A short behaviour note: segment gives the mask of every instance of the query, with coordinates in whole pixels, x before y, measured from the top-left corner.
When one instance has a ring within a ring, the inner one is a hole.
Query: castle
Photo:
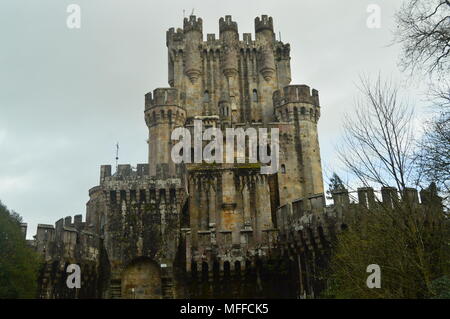
[[[39,278],[39,298],[156,298],[283,297],[290,298],[314,296],[323,284],[315,275],[317,268],[327,260],[329,242],[344,222],[344,208],[350,205],[343,194],[336,195],[334,207],[325,207],[317,124],[321,113],[318,92],[305,85],[291,85],[290,46],[275,39],[272,18],[264,15],[255,19],[255,40],[250,33],[244,33],[240,41],[237,24],[229,15],[219,21],[220,37],[208,33],[204,42],[201,19],[192,15],[184,20],[183,29],[172,28],[167,31],[168,65],[168,88],[159,88],[145,95],[145,121],[149,131],[149,151],[148,164],[118,165],[114,174],[110,165],[101,165],[99,185],[90,189],[85,221],[78,215],[61,219],[54,226],[39,224],[33,245],[46,261]],[[194,120],[201,120],[205,128],[279,128],[279,170],[273,174],[261,174],[259,163],[174,163],[170,153],[175,142],[170,138],[174,128],[183,127],[193,131]],[[80,290],[66,287],[66,269],[69,264],[80,264],[82,282]]]

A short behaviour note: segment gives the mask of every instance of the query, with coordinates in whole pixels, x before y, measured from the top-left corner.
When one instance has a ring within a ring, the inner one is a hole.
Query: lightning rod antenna
[[[119,144],[117,141],[116,146],[116,158],[115,156],[116,164],[116,171],[118,170],[118,166],[119,154]]]

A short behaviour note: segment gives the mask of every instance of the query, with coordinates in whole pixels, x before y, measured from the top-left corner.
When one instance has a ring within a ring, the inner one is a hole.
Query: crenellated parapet
[[[203,22],[201,18],[198,18],[194,15],[190,15],[189,18],[184,18],[183,23],[183,27],[184,33],[188,33],[189,32],[194,31],[202,33],[203,31]]]
[[[182,43],[184,39],[184,33],[183,29],[179,28],[176,29],[172,27],[166,33],[166,44],[167,46],[171,46],[179,44],[183,44]]]
[[[43,255],[47,263],[53,260],[60,260],[76,262],[91,262],[96,263],[99,252],[99,237],[87,223],[82,221],[82,215],[75,215],[73,221],[71,215],[57,221],[54,225],[38,224],[36,235],[34,237],[34,246],[39,253]]]
[[[288,103],[299,103],[310,104],[318,107],[320,106],[318,96],[318,91],[314,89],[311,90],[309,86],[305,85],[290,85],[285,87],[281,90],[278,90],[273,93],[273,101],[275,107],[279,107],[284,105]]]
[[[419,207],[425,211],[432,205],[440,202],[440,198],[436,195],[434,196],[426,190],[420,192],[420,197],[416,189],[407,187],[401,195],[395,187],[382,187],[379,192],[375,192],[373,188],[369,187],[363,187],[358,189],[354,192],[356,196],[350,195],[347,189],[338,190],[331,192],[333,203],[330,205],[325,205],[325,199],[323,194],[319,194],[296,200],[280,207],[277,211],[277,226],[281,236],[289,236],[290,233],[310,228],[310,232],[314,233],[319,228],[327,229],[332,236],[323,238],[330,243],[335,235],[348,227],[349,219],[356,217],[361,210],[366,209],[371,209],[375,210],[382,209],[398,209],[403,205],[411,205]],[[324,243],[317,243],[324,247]],[[428,200],[431,196],[432,200]]]
[[[309,120],[317,123],[320,117],[320,107],[318,91],[314,89],[311,90],[309,86],[305,85],[289,85],[280,90],[275,91],[273,94],[273,102],[277,118],[282,121]]]
[[[150,92],[145,95],[145,110],[150,109],[159,106],[180,106],[182,101],[178,89],[174,88],[158,88],[151,92]]]
[[[232,16],[230,15],[226,15],[224,19],[223,17],[219,19],[219,31],[222,35],[223,32],[229,31],[233,32],[238,33],[238,26],[236,22],[234,21],[232,21]]]
[[[290,45],[289,43],[285,44],[280,41],[277,41],[275,45],[275,53],[276,51],[275,59],[278,60],[290,60]]]
[[[261,17],[256,17],[254,21],[255,25],[255,33],[257,33],[266,30],[273,32],[273,18],[266,15],[262,15]]]
[[[176,88],[158,88],[153,91],[153,94],[150,92],[145,95],[145,119],[148,127],[152,127],[161,124],[170,124],[176,126],[180,126],[184,124],[186,119],[186,111],[182,105],[183,99],[179,92]]]
[[[194,16],[185,19],[183,23],[183,29],[172,28],[167,31],[166,42],[168,49],[168,81],[170,86],[187,92],[185,103],[188,118],[200,115],[218,115],[218,105],[220,97],[225,94],[235,98],[236,102],[236,117],[238,122],[263,121],[267,123],[273,120],[272,92],[278,88],[288,85],[291,81],[290,60],[290,49],[289,45],[276,40],[273,30],[273,23],[272,18],[264,15],[255,19],[255,35],[253,40],[251,33],[244,33],[240,40],[238,24],[228,15],[219,19],[219,35],[211,34],[206,34],[206,40],[203,39],[201,19]],[[255,93],[258,97],[254,98]]]
[[[43,263],[40,270],[38,293],[40,298],[83,298],[96,296],[100,298],[100,293],[96,291],[98,282],[98,268],[100,265],[101,243],[101,238],[91,225],[82,220],[82,215],[75,215],[73,219],[69,216],[60,219],[53,225],[39,224],[32,245],[43,258]],[[66,285],[61,285],[67,277],[67,267],[71,264],[75,264],[79,266],[83,275],[81,279],[81,283],[84,288],[82,292],[76,295],[74,290],[68,289]]]
[[[325,206],[325,199],[323,193],[296,200],[277,208],[277,228],[279,232],[279,239],[278,246],[283,252],[288,254],[298,261],[300,277],[298,282],[301,296],[314,297],[324,286],[320,279],[321,269],[325,269],[331,254],[332,245],[338,237],[338,234],[350,227],[355,218],[361,218],[363,212],[369,209],[375,214],[381,210],[398,210],[404,207],[413,207],[422,211],[425,217],[432,207],[441,210],[439,197],[428,190],[420,191],[420,203],[417,190],[410,188],[405,189],[403,194],[399,193],[394,187],[383,187],[378,193],[368,186],[353,192],[356,196],[343,189],[331,192],[333,203]]]

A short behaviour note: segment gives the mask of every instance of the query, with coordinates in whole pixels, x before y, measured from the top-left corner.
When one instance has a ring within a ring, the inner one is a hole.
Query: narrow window
[[[256,89],[253,90],[252,101],[254,102],[258,102],[258,94]]]
[[[116,198],[117,200],[116,196],[116,192],[114,191],[110,191],[110,198],[111,204],[116,204]]]
[[[210,99],[209,92],[206,90],[204,93],[203,101],[206,102],[210,102]]]

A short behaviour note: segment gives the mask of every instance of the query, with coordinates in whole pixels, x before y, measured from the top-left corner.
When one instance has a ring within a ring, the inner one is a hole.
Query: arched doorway
[[[131,262],[124,270],[122,276],[122,282],[121,286],[122,290],[122,298],[127,299],[160,299],[162,296],[161,281],[160,266],[149,258],[139,258]]]

